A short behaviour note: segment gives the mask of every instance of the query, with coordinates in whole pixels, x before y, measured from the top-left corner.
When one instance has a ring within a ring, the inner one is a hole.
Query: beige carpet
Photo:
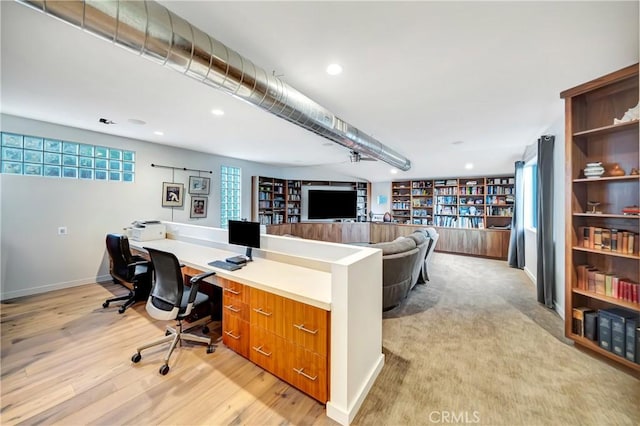
[[[535,287],[521,270],[509,268],[505,262],[436,253],[432,263],[432,280],[426,285],[417,285],[401,306],[384,314],[383,329],[383,349],[386,356],[385,366],[354,421],[358,425],[484,424],[499,425],[640,425],[640,380],[600,359],[573,347],[563,336],[563,323],[559,316],[536,302]]]

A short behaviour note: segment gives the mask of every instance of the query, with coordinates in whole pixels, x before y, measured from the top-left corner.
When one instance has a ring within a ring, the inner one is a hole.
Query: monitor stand
[[[226,262],[234,264],[240,265],[244,264],[253,260],[252,257],[252,248],[248,247],[247,246],[245,256],[236,256],[225,259]]]

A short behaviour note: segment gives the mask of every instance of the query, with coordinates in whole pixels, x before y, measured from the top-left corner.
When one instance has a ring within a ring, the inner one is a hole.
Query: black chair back
[[[157,308],[164,310],[170,310],[175,307],[180,307],[183,295],[184,285],[181,267],[178,260],[174,254],[150,248],[145,248],[148,252],[153,265],[154,275],[154,280],[151,292],[152,302]]]
[[[111,259],[111,274],[120,279],[128,282],[131,281],[135,273],[135,267],[128,266],[132,263],[132,258],[128,241],[128,239],[125,235],[117,234],[106,234],[106,244],[107,250]]]

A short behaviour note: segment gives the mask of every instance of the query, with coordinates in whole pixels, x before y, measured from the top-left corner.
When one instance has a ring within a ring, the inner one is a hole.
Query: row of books
[[[632,362],[640,364],[640,317],[638,313],[622,308],[615,308],[595,310],[588,307],[577,307],[572,310],[572,332],[575,334],[598,343],[600,347]]]
[[[620,253],[633,254],[638,253],[638,237],[634,232],[615,229],[610,229],[591,226],[580,227],[580,235],[582,235],[582,247],[607,251],[612,251]]]
[[[583,290],[634,303],[640,303],[640,284],[634,282],[629,279],[618,276],[612,273],[607,273],[597,270],[597,268],[586,265],[576,265],[577,279],[577,288]]]

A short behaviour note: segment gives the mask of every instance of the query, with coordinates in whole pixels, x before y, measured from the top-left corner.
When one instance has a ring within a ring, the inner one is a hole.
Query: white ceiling
[[[412,160],[411,171],[390,175],[390,166],[381,162],[349,163],[347,149],[234,98],[15,2],[1,1],[1,109],[3,113],[280,166],[323,165],[336,172],[370,181],[509,173],[526,148],[552,126],[562,122],[563,103],[559,97],[560,91],[639,61],[638,2],[215,2],[161,1],[164,6],[265,69],[282,76],[283,80],[353,125]],[[338,61],[345,71],[334,78],[324,73],[327,64]],[[118,123],[109,127],[97,122],[102,116]],[[224,109],[224,117],[214,117],[210,112],[214,108]],[[146,121],[144,126],[128,123],[128,118]],[[474,170],[464,170],[467,162],[474,163]]]

